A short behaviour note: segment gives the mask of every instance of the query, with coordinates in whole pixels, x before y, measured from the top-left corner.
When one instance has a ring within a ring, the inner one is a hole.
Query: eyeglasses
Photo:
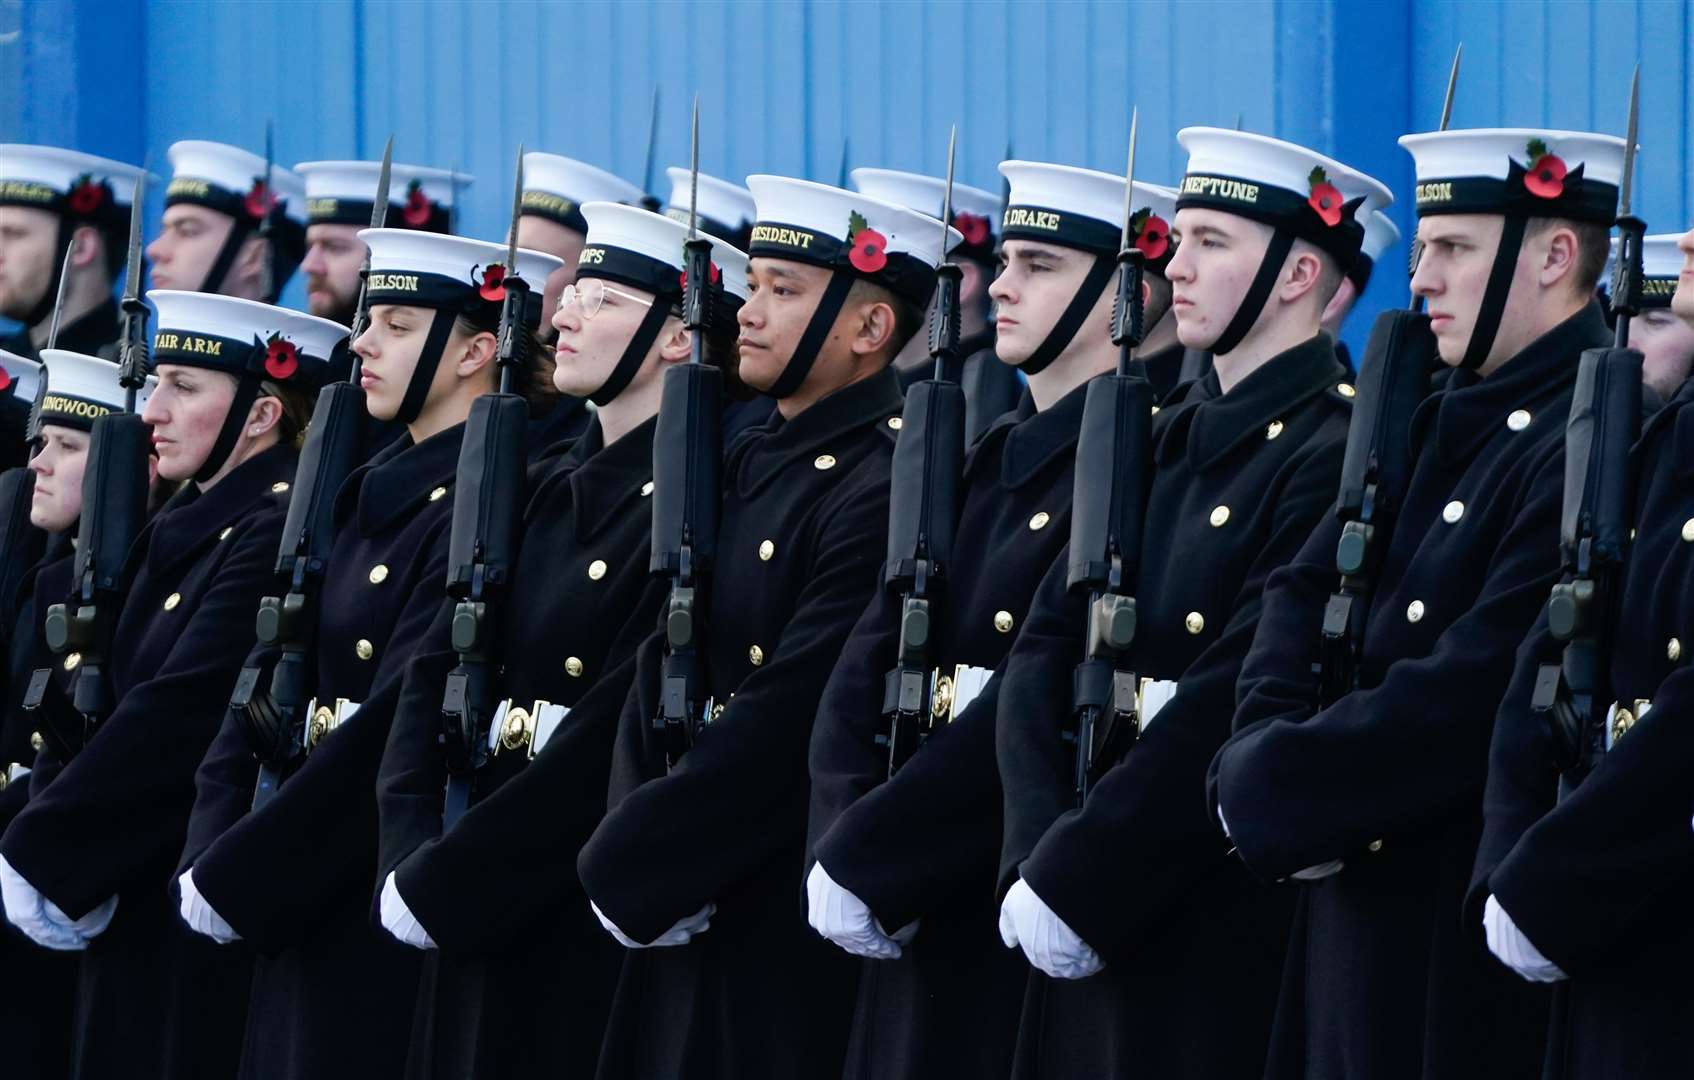
[[[568,304],[574,302],[578,304],[583,320],[589,320],[596,316],[603,305],[606,294],[610,293],[626,300],[651,308],[655,300],[634,295],[607,285],[600,278],[591,278],[579,283],[566,284],[559,297],[558,308],[562,309]]]

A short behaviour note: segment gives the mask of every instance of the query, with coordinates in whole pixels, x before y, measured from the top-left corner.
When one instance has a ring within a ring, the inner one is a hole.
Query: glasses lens
[[[605,288],[601,279],[591,278],[576,284],[578,299],[584,319],[592,319],[602,307],[605,295]]]

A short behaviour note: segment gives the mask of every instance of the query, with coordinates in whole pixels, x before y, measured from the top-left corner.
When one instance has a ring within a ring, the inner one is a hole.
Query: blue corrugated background
[[[1174,135],[1185,124],[1231,124],[1305,143],[1378,175],[1404,197],[1412,172],[1394,137],[1435,126],[1453,48],[1466,46],[1454,124],[1570,127],[1623,133],[1630,68],[1640,60],[1643,80],[1641,210],[1653,231],[1681,230],[1694,220],[1694,174],[1688,169],[1694,116],[1694,0],[1144,0],[1140,3],[876,0],[635,0],[551,3],[505,0],[0,0],[0,141],[51,143],[159,165],[173,140],[208,137],[262,150],[265,119],[274,118],[279,162],[375,155],[393,132],[398,160],[469,170],[479,177],[460,216],[464,232],[496,239],[504,230],[516,143],[581,158],[641,182],[652,89],[661,90],[657,169],[686,162],[689,98],[700,93],[703,169],[732,178],[761,170],[835,181],[846,145],[850,164],[942,171],[948,125],[960,124],[960,180],[997,189],[995,166],[1010,145],[1018,156],[1121,170],[1131,103],[1142,109],[1139,177],[1171,183],[1183,165]],[[1371,310],[1405,300],[1404,274],[1379,273],[1347,336],[1360,338]]]

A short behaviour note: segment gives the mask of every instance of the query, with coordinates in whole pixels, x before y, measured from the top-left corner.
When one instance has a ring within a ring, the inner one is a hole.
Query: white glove
[[[1567,978],[1566,974],[1543,955],[1519,928],[1495,897],[1491,894],[1486,900],[1483,920],[1489,949],[1503,963],[1528,981],[1546,983],[1561,981]]]
[[[1291,877],[1297,880],[1309,882],[1321,880],[1340,872],[1344,866],[1344,860],[1336,859],[1311,866],[1293,873]]]
[[[38,945],[58,951],[81,951],[109,925],[117,904],[117,896],[112,897],[78,920],[73,920],[38,891],[4,859],[0,856],[0,900],[4,906],[7,919]]]
[[[818,861],[807,878],[808,922],[821,935],[851,954],[870,959],[898,959],[902,954],[902,947],[915,936],[920,922],[915,920],[892,935],[888,934],[861,900],[836,882]]]
[[[1104,965],[1096,951],[1080,938],[1020,877],[1008,892],[1000,910],[999,925],[1001,937],[1008,948],[1021,946],[1031,965],[1053,978],[1081,979],[1101,971]]]
[[[409,909],[398,890],[395,872],[391,871],[386,877],[380,898],[379,906],[382,925],[400,942],[415,948],[425,950],[438,948],[435,942]]]
[[[241,936],[210,904],[197,889],[190,869],[178,877],[181,896],[179,907],[181,917],[192,931],[210,938],[218,944],[228,944],[241,940]]]
[[[653,941],[645,944],[633,940],[618,927],[591,900],[591,908],[602,926],[621,944],[630,949],[679,946],[688,944],[694,936],[709,929],[711,916],[716,912],[715,903],[708,903],[698,912],[679,921]]]

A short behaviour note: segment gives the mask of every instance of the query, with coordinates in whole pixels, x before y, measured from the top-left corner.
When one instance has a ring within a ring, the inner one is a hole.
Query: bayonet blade
[[[67,290],[68,276],[75,248],[75,243],[68,245],[61,265],[57,291],[46,347],[50,349],[56,348]],[[41,381],[45,385],[45,378]]]
[[[660,87],[655,83],[651,99],[649,128],[644,167],[643,190],[651,195],[653,186],[657,130],[660,112]]]
[[[850,138],[844,137],[838,173],[837,187],[846,189],[849,181],[849,158]]]
[[[1633,76],[1625,139],[1625,152],[1620,190],[1619,218],[1629,216],[1631,212],[1634,167],[1637,150],[1640,66],[1637,62]]]
[[[1133,183],[1138,123],[1138,107],[1132,107],[1132,117],[1125,177],[1126,181],[1123,222],[1121,236],[1120,252],[1128,252],[1133,241],[1131,221],[1133,210]]]
[[[521,143],[518,149],[512,211],[510,224],[506,266],[505,271],[507,276],[516,276],[518,242],[517,237],[517,230],[521,213],[524,184],[524,149]]]
[[[1463,43],[1459,42],[1454,55],[1444,98],[1444,102],[1440,119],[1439,130],[1444,131],[1449,128],[1462,55]]]
[[[944,263],[948,261],[948,241],[952,218],[951,204],[955,171],[955,160],[957,127],[955,123],[951,128],[948,153],[946,179],[941,219],[943,224],[941,243],[941,252],[939,262]]]
[[[371,229],[384,228],[388,208],[391,185],[392,153],[394,138],[391,133],[386,143],[378,177],[370,224]],[[367,246],[367,269],[368,271],[369,255]]]
[[[142,244],[142,219],[144,211],[146,168],[145,162],[142,171],[136,178],[131,206],[128,246],[126,265],[126,280],[123,300],[126,305],[138,299],[141,290]]]
[[[694,97],[691,122],[690,153],[690,182],[688,232],[688,240],[693,241],[697,235],[697,218],[698,180],[699,176],[698,163],[699,154],[698,141],[699,100],[697,92]]]
[[[261,221],[259,233],[267,241],[261,264],[260,292],[266,303],[274,303],[274,245],[271,238],[273,229],[273,214],[276,203],[274,184],[274,121],[267,118],[265,140],[265,160],[263,178],[263,203],[264,217]]]
[[[1238,111],[1235,120],[1235,130],[1239,131],[1243,130],[1243,115],[1241,111]]]

